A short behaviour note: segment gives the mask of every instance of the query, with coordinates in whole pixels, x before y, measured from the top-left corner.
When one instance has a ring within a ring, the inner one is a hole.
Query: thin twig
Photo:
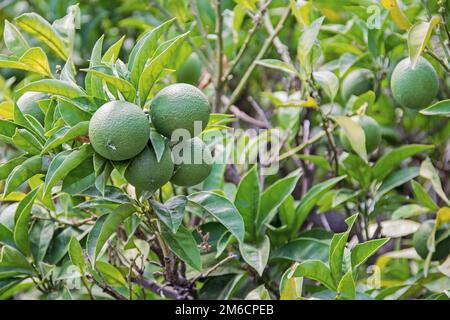
[[[236,88],[233,92],[230,98],[229,102],[224,109],[224,113],[228,112],[232,105],[234,104],[241,94],[247,83],[250,77],[257,65],[257,62],[266,54],[272,43],[274,39],[282,29],[289,16],[290,16],[291,11],[289,7],[283,14],[273,33],[267,38],[258,54],[255,58],[252,63],[246,71],[244,75]]]
[[[273,0],[269,0],[266,4],[264,4],[258,13],[254,16],[253,21],[253,25],[247,34],[245,39],[236,56],[230,63],[226,74],[222,77],[222,81],[227,82],[230,76],[240,61],[246,51],[249,47],[249,45],[252,39],[261,25],[262,19],[266,13],[270,4]]]
[[[200,274],[195,277],[191,282],[190,287],[193,288],[195,284],[198,280],[203,279],[207,277],[213,272],[219,268],[224,265],[229,261],[236,258],[236,255],[232,254],[220,261],[215,265],[203,273]]]
[[[223,69],[223,56],[224,58],[223,51],[223,19],[221,7],[221,0],[215,0],[216,22],[216,27],[217,45],[216,60],[217,68],[215,98],[215,110],[220,110],[222,91],[224,82],[222,81]]]

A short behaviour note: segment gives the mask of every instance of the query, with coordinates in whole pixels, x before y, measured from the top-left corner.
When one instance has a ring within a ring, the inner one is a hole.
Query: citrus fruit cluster
[[[210,113],[210,106],[207,97],[197,88],[191,85],[183,83],[178,83],[163,88],[154,98],[150,106],[150,116],[135,104],[123,101],[111,101],[101,106],[94,114],[89,123],[89,137],[94,150],[101,156],[112,161],[128,161],[128,165],[124,175],[128,182],[141,190],[150,191],[155,191],[169,181],[181,186],[190,186],[198,184],[210,174],[212,157],[209,149],[200,138],[196,137],[207,125]],[[174,162],[171,147],[183,145],[182,150],[189,150],[189,152],[200,152],[202,156],[199,163],[192,161],[191,157],[183,157],[183,161]],[[160,135],[165,137],[166,145],[163,153],[158,157],[151,143],[150,136],[152,125]],[[169,141],[178,129],[187,134],[184,140],[179,141],[174,145],[170,145]]]

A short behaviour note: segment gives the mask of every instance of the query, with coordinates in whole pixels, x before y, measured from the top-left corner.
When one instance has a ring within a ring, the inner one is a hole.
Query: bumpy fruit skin
[[[31,115],[42,124],[44,123],[45,115],[39,107],[36,101],[45,99],[49,96],[47,94],[39,92],[25,92],[17,101],[17,105],[24,115]]]
[[[148,118],[144,112],[137,106],[131,103],[120,101],[111,101],[100,107],[94,114],[89,123],[89,137],[94,150],[103,157],[110,160],[120,161],[129,159],[139,154],[145,147],[149,141],[150,129]]]
[[[206,96],[197,88],[188,84],[179,83],[168,86],[161,90],[154,98],[151,103],[150,112],[152,122],[157,131],[170,139],[174,131],[178,129],[186,129],[192,137],[194,137],[194,122],[198,121],[201,122],[201,130],[205,128],[208,122],[210,113],[210,105]],[[195,132],[197,135],[201,132]]]
[[[175,163],[183,162],[184,156],[184,151],[190,152],[190,157],[187,157],[187,163],[183,163],[176,165],[175,172],[171,180],[172,183],[181,186],[192,186],[198,184],[207,178],[211,171],[212,156],[209,149],[200,138],[195,137],[195,138],[182,142],[173,148],[173,155]],[[181,152],[177,151],[181,150]]]
[[[194,53],[182,64],[178,70],[176,75],[177,81],[181,83],[185,83],[193,85],[198,85],[201,72],[201,63],[198,57]]]
[[[374,76],[373,72],[367,69],[358,69],[349,73],[344,79],[342,85],[342,97],[346,102],[352,95],[357,96],[361,95],[372,89],[374,85]]]
[[[125,172],[125,177],[129,183],[142,190],[151,191],[155,191],[170,180],[174,171],[174,165],[171,156],[170,148],[166,147],[166,148],[159,162],[158,162],[157,157],[152,147],[146,147],[139,155],[132,159]]]
[[[423,57],[420,57],[414,71],[411,67],[411,63],[409,58],[402,60],[394,69],[391,79],[391,88],[394,99],[403,107],[413,109],[421,109],[427,107],[436,97],[439,90],[439,80],[438,75],[431,63]]]
[[[366,142],[366,149],[367,153],[371,153],[377,149],[381,142],[381,130],[379,124],[372,118],[368,116],[355,116],[351,119],[359,124],[362,128],[365,134]],[[340,133],[340,138],[341,142],[347,151],[351,152],[352,148],[349,140],[342,129]]]
[[[435,220],[427,220],[422,224],[416,232],[413,237],[413,245],[416,251],[422,259],[426,259],[429,252],[427,245],[428,239],[435,225]],[[440,242],[436,246],[436,250],[432,256],[432,260],[436,261],[445,259],[450,253],[450,235],[447,238]],[[439,239],[440,236],[447,231],[443,230],[438,230],[436,233],[435,239]]]

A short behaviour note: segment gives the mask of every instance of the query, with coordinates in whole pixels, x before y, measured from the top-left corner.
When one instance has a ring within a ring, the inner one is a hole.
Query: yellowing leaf
[[[366,139],[364,131],[360,125],[348,117],[341,116],[336,117],[336,121],[343,130],[349,141],[353,150],[366,162],[368,161],[367,157],[367,153],[365,143]]]
[[[14,107],[14,102],[10,100],[8,100],[0,103],[0,117],[4,118],[5,119],[13,119]]]
[[[34,72],[41,74],[45,76],[51,76],[51,72],[47,56],[43,50],[39,47],[35,47],[29,49],[23,54],[19,60],[19,62],[23,63],[30,67],[30,69]]]
[[[288,107],[297,107],[314,108],[318,107],[318,106],[314,98],[310,97],[306,100],[291,100],[275,105],[278,107],[284,108]]]
[[[410,59],[412,63],[412,68],[416,68],[415,67],[420,56],[426,47],[431,37],[434,28],[441,20],[439,16],[435,16],[428,22],[420,22],[414,25],[410,30],[408,34],[408,39],[409,53]]]
[[[450,222],[450,208],[448,207],[444,207],[440,209],[439,210],[437,214],[437,220],[436,218],[437,224],[437,228],[438,228],[442,225],[448,222]]]
[[[383,7],[389,10],[392,18],[397,27],[403,30],[408,30],[411,26],[411,24],[408,19],[405,15],[402,10],[399,6],[397,2],[397,0],[381,0],[381,5],[382,3]]]

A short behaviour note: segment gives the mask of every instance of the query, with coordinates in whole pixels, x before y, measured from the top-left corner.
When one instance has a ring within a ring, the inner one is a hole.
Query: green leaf
[[[293,276],[298,277],[304,277],[312,279],[318,281],[330,290],[335,291],[336,289],[331,273],[327,265],[323,262],[319,260],[310,260],[299,264],[295,271]]]
[[[75,104],[73,100],[61,97],[59,96],[57,106],[58,104],[58,110],[65,123],[72,127],[77,125],[82,122],[88,122],[92,116],[92,114],[84,110]]]
[[[175,234],[180,226],[184,217],[185,207],[187,203],[187,200],[185,196],[177,196],[168,200],[164,205],[154,200],[150,200],[151,205],[153,209],[162,222]]]
[[[69,227],[65,229],[56,235],[52,240],[52,242],[46,257],[46,260],[48,263],[55,264],[59,263],[66,255],[68,253],[70,241],[71,239],[76,233],[74,229]]]
[[[39,140],[37,140],[35,136],[25,129],[17,129],[16,132],[12,138],[12,140],[15,146],[25,151],[31,155],[35,155],[40,154],[43,147]]]
[[[26,13],[21,15],[15,19],[17,26],[26,32],[37,38],[42,41],[52,49],[62,60],[66,60],[68,56],[63,40],[61,38],[49,23],[43,18],[39,15],[35,13]]]
[[[19,62],[24,64],[28,66],[30,71],[46,76],[51,77],[51,72],[47,56],[43,50],[39,47],[35,47],[29,49],[20,57]]]
[[[140,77],[148,60],[152,57],[157,48],[159,39],[175,20],[174,17],[155,28],[151,30],[144,34],[136,44],[132,50],[128,62],[128,68],[131,73],[131,82],[136,86],[138,85]]]
[[[258,173],[258,169],[255,164],[241,180],[239,185],[237,191],[234,203],[244,221],[246,233],[252,237],[252,239],[256,239],[256,219],[258,215],[259,210],[260,192],[260,187]]]
[[[197,246],[197,243],[194,238],[190,231],[185,228],[184,226],[180,226],[176,234],[174,234],[166,228],[162,227],[162,235],[164,240],[170,248],[179,258],[198,271],[202,271],[202,264],[199,250]]]
[[[362,243],[356,245],[351,251],[351,262],[353,270],[354,270],[366,262],[368,258],[374,254],[384,245],[391,239],[388,238],[372,240]]]
[[[12,122],[5,120],[0,119],[0,140],[6,143],[12,143],[12,138],[14,135],[16,131],[17,125]]]
[[[0,244],[4,245],[15,246],[13,235],[13,232],[6,226],[4,224],[0,223]]]
[[[71,150],[67,152],[63,152],[57,155],[52,161],[49,166],[45,180],[44,189],[44,195],[48,194],[56,183],[62,180],[73,170],[77,167],[85,160],[93,155],[93,150],[90,144],[86,144],[77,149]]]
[[[118,269],[115,266],[100,260],[96,262],[96,268],[101,274],[106,281],[107,282],[111,285],[120,285],[127,286],[127,282],[124,277]]]
[[[278,70],[291,74],[297,75],[297,71],[294,66],[291,65],[285,62],[275,59],[264,59],[256,62],[256,64],[272,69]]]
[[[266,224],[270,223],[273,218],[277,212],[278,208],[285,200],[294,190],[297,183],[302,174],[302,171],[296,170],[286,177],[276,182],[266,189],[261,195],[259,215],[257,217],[256,221],[256,225],[257,237],[260,237],[264,232]]]
[[[336,116],[336,121],[342,129],[349,140],[352,148],[360,158],[366,162],[368,161],[366,147],[366,139],[364,131],[361,126],[350,118],[345,116]]]
[[[79,269],[81,274],[84,275],[86,271],[86,265],[84,259],[83,251],[81,246],[79,242],[76,238],[77,237],[72,237],[70,241],[69,248],[69,256],[73,264]]]
[[[417,200],[423,205],[428,208],[432,210],[437,210],[440,208],[439,207],[433,200],[424,188],[424,187],[414,180],[412,180],[411,183],[413,192]]]
[[[128,204],[122,204],[109,214],[102,215],[97,221],[89,233],[87,240],[86,245],[88,256],[92,265],[95,265],[98,256],[107,241],[113,233],[115,233],[124,220],[132,215],[136,210],[132,205]]]
[[[6,179],[9,174],[10,174],[12,170],[23,163],[29,157],[22,155],[19,156],[8,161],[0,165],[0,180]]]
[[[420,111],[421,114],[431,116],[441,116],[450,117],[450,99],[446,100],[444,100],[440,101],[433,105],[427,108]]]
[[[322,71],[318,71],[313,73],[314,79],[319,85],[331,101],[334,101],[338,92],[339,88],[339,80],[337,76],[333,73],[329,71],[324,70]]]
[[[29,234],[29,239],[30,247],[32,254],[34,258],[34,261],[39,262],[43,261],[48,249],[54,233],[55,229],[55,225],[53,221],[47,220],[36,220],[33,224]]]
[[[335,283],[339,283],[343,273],[342,266],[343,265],[344,253],[348,238],[351,230],[359,214],[356,214],[346,219],[346,224],[347,222],[348,227],[347,231],[339,234],[334,234],[330,244],[329,253],[329,261],[331,273]]]
[[[413,144],[411,145],[405,145],[395,149],[383,155],[377,162],[373,168],[373,175],[378,181],[382,181],[386,177],[396,168],[400,165],[402,161],[419,153],[426,152],[435,148],[431,145],[425,145]]]
[[[447,205],[450,205],[450,201],[443,190],[439,175],[438,174],[431,161],[428,157],[426,160],[422,162],[420,169],[420,176],[421,176],[430,181],[435,191]]]
[[[109,47],[105,53],[102,58],[102,62],[107,62],[105,63],[111,62],[115,63],[119,55],[120,51],[120,50],[125,39],[125,36],[122,36],[118,41]]]
[[[21,164],[14,168],[9,175],[5,183],[4,192],[5,196],[16,190],[23,183],[29,179],[33,176],[41,172],[43,163],[41,156],[34,156],[27,159]]]
[[[77,86],[76,86],[69,82],[60,80],[50,79],[45,79],[41,80],[35,81],[26,85],[18,90],[18,93],[24,93],[30,91],[49,93],[49,94],[58,95],[69,98],[74,98],[79,97],[86,96],[85,92]]]
[[[336,298],[339,300],[354,300],[356,296],[356,289],[355,282],[353,278],[353,274],[351,270],[344,275],[338,285],[336,292]]]
[[[188,197],[188,201],[204,210],[215,218],[221,223],[241,242],[243,242],[245,233],[244,222],[239,212],[233,204],[226,198],[215,193],[203,191],[192,194]]]
[[[261,285],[251,291],[246,295],[245,300],[271,300],[270,295],[268,291],[265,287],[264,285]]]
[[[297,57],[301,66],[306,74],[309,74],[311,66],[309,64],[309,57],[314,45],[316,42],[325,17],[321,17],[316,20],[310,25],[304,28],[303,32],[298,42],[297,53]]]
[[[391,217],[393,220],[410,218],[422,215],[423,214],[427,213],[430,211],[428,208],[415,204],[409,204],[400,207],[394,211]]]
[[[80,136],[88,135],[89,123],[88,121],[84,121],[79,123],[72,127],[64,127],[60,129],[53,135],[47,140],[41,152],[42,155],[57,147]]]
[[[32,275],[33,273],[32,267],[25,256],[21,252],[14,248],[6,245],[1,248],[0,255],[0,279],[10,278],[14,276],[23,274],[28,275]]]
[[[136,91],[132,84],[125,80],[113,75],[105,73],[105,67],[94,67],[91,69],[80,69],[85,72],[90,73],[115,87],[115,88],[121,92],[126,100],[133,102],[136,96]]]
[[[245,262],[246,262],[253,268],[257,271],[261,277],[267,264],[270,252],[270,240],[266,234],[258,243],[240,243],[240,251]]]
[[[17,208],[15,216],[15,223],[13,235],[14,235],[14,240],[18,249],[24,254],[28,256],[31,255],[31,252],[28,233],[30,224],[30,215],[33,204],[39,190],[40,190],[40,186],[29,193],[25,198],[21,200]]]
[[[91,73],[88,73],[85,78],[85,87],[88,95],[104,99],[106,99],[106,96],[103,90],[102,84],[102,80]],[[92,68],[96,66],[101,64],[101,59],[102,51],[104,36],[102,35],[96,42],[93,48],[90,59],[89,68]]]
[[[6,19],[3,32],[3,38],[6,46],[14,55],[18,57],[23,55],[29,48],[29,46],[27,42],[17,28],[17,27],[12,24]]]
[[[433,16],[429,22],[419,22],[413,25],[409,31],[408,34],[409,58],[410,56],[411,64],[412,68],[414,69],[416,65],[419,58],[425,49],[431,37],[434,28],[439,24],[441,20],[440,16]]]
[[[390,191],[415,178],[419,175],[419,167],[409,167],[411,168],[406,168],[399,170],[395,172],[389,176],[387,178],[382,184],[378,190],[376,194],[376,199],[380,199],[384,195]]]
[[[304,238],[300,237],[302,238],[295,239],[277,249],[272,255],[271,258],[276,258],[289,260],[298,262],[302,262],[308,260],[320,260],[326,263],[328,259],[329,245],[324,241],[312,238]]]
[[[93,158],[88,158],[65,177],[63,181],[61,191],[70,194],[79,194],[95,185],[95,175],[93,162]]]
[[[163,72],[166,66],[176,51],[186,38],[189,33],[185,33],[180,35],[173,39],[173,40],[167,48],[154,58],[150,62],[143,70],[140,76],[138,88],[140,101],[141,106],[143,106],[147,100],[154,85]]]
[[[291,234],[291,238],[295,237],[295,235],[303,224],[305,220],[313,208],[322,196],[337,184],[337,183],[346,178],[346,176],[340,176],[342,177],[337,177],[318,184],[311,188],[304,196],[300,202],[296,209],[294,223],[290,226]]]

